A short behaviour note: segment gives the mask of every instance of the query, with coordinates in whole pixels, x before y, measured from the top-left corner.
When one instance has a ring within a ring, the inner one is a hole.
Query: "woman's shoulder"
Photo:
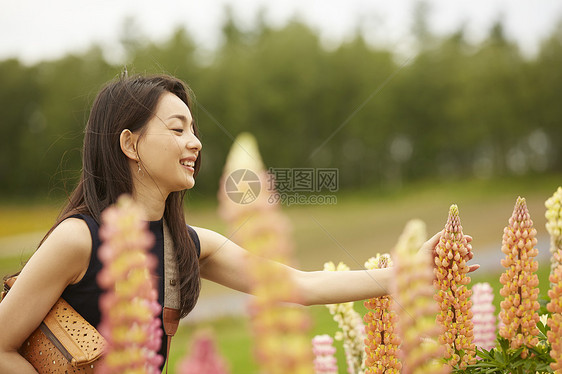
[[[92,250],[92,240],[89,227],[84,219],[73,217],[64,220],[57,225],[45,240],[37,251],[43,251],[64,260],[62,262],[74,265],[79,269],[77,278],[81,278],[86,269],[87,269]]]
[[[211,253],[215,251],[229,241],[226,237],[210,229],[194,226],[189,225],[195,232],[197,234],[200,247],[200,259],[204,258]]]
[[[90,230],[85,220],[77,217],[70,217],[59,223],[53,230],[47,239],[48,240],[62,241],[65,247],[70,245],[76,249],[91,247],[91,237]]]
[[[201,242],[201,239],[207,239],[215,237],[215,235],[219,235],[219,234],[211,230],[191,225],[188,225],[188,229],[189,229],[193,230],[198,237]]]

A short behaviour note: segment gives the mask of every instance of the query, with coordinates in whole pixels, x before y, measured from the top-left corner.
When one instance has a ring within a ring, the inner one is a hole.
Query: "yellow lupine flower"
[[[256,296],[250,301],[249,310],[254,338],[254,353],[262,373],[274,374],[295,373],[313,373],[313,358],[310,340],[306,333],[311,323],[304,309],[280,302],[288,300],[298,300],[295,287],[291,282],[285,267],[270,261],[263,261],[263,258],[287,264],[292,261],[292,253],[294,245],[291,239],[291,224],[272,197],[276,192],[268,187],[273,179],[266,172],[254,137],[246,133],[236,138],[228,156],[224,169],[219,194],[219,214],[227,223],[231,232],[235,233],[231,239],[254,255],[248,257],[247,271],[252,283],[251,293]],[[241,190],[232,192],[232,188],[237,181]],[[243,195],[241,199],[236,198],[239,191]]]
[[[545,215],[547,219],[546,228],[550,235],[550,250],[552,253],[552,270],[549,278],[551,287],[548,293],[550,301],[547,305],[547,310],[552,314],[547,323],[550,329],[547,334],[548,340],[551,345],[551,350],[550,355],[556,361],[550,365],[553,370],[562,372],[562,187],[559,187],[555,193],[545,203],[547,210]]]
[[[331,304],[326,305],[328,309],[337,323],[340,330],[335,335],[335,340],[342,340],[345,353],[348,372],[356,374],[363,373],[366,354],[364,349],[365,329],[362,318],[357,311],[355,311],[353,302],[345,302],[347,303]],[[328,262],[324,264],[324,271],[348,271],[350,268],[341,261],[336,267],[333,262]]]
[[[406,226],[392,254],[394,262],[395,286],[393,294],[395,302],[394,306],[398,319],[397,331],[401,341],[399,357],[402,363],[402,374],[436,374],[449,373],[451,368],[441,363],[445,347],[436,341],[443,328],[435,324],[437,305],[433,299],[434,289],[432,285],[433,275],[431,256],[427,253],[419,253],[418,251],[425,239],[425,224],[419,220],[411,220]]]

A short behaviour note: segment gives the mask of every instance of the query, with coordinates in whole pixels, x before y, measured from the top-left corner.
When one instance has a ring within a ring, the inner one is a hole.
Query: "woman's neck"
[[[143,209],[145,215],[144,219],[148,221],[155,221],[159,220],[163,217],[165,208],[165,203],[168,195],[164,195],[159,191],[152,191],[144,189],[135,189],[133,192],[133,198],[138,205]]]

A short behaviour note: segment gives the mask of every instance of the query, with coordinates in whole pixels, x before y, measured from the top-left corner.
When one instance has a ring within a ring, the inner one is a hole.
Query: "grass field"
[[[361,268],[365,260],[377,253],[390,251],[407,221],[413,218],[420,218],[426,222],[429,235],[441,230],[445,223],[450,203],[458,204],[464,232],[473,236],[474,263],[478,263],[479,255],[488,251],[499,250],[502,233],[518,195],[525,197],[540,239],[546,237],[544,210],[544,202],[562,182],[561,176],[545,176],[538,178],[464,181],[419,183],[396,191],[370,190],[337,192],[337,204],[284,207],[293,224],[293,236],[296,244],[295,259],[299,267],[305,270],[320,270],[326,261],[342,261],[355,269]],[[0,274],[6,274],[18,269],[37,243],[38,233],[46,231],[55,219],[60,206],[58,202],[54,204],[18,205],[0,202]],[[190,335],[198,329],[210,329],[214,331],[220,351],[231,365],[231,372],[243,374],[256,373],[256,368],[251,358],[251,340],[247,318],[241,317],[224,318],[196,324],[183,324],[174,340],[170,360],[170,369],[188,352]],[[217,218],[215,202],[187,202],[186,216],[189,224],[209,228],[230,236],[223,223]],[[334,334],[336,327],[325,306],[308,307],[314,323],[310,336],[320,333]],[[499,263],[497,270],[473,273],[473,282],[489,281],[496,291],[496,308],[499,308]],[[201,297],[219,296],[232,291],[205,281]],[[548,283],[548,264],[541,264],[539,271],[541,295],[545,295]],[[342,346],[338,344],[338,359],[341,374],[345,372]],[[363,313],[362,303],[357,302],[355,308]]]

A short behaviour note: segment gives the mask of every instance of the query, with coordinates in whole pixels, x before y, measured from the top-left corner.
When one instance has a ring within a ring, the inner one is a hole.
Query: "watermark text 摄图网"
[[[335,168],[268,168],[268,191],[276,191],[280,193],[308,192],[311,193],[324,191],[335,192],[339,189],[339,169]]]
[[[268,171],[268,189],[271,193],[268,199],[269,203],[289,206],[294,205],[332,205],[337,203],[337,197],[332,194],[325,194],[328,192],[336,192],[339,188],[339,169],[333,168],[270,168]]]

